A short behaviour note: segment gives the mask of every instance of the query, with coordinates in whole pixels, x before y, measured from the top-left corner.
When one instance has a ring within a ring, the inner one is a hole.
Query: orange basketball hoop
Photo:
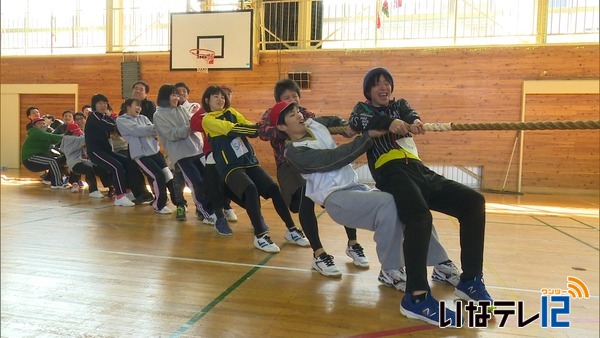
[[[194,56],[194,58],[197,70],[197,72],[208,73],[208,64],[213,65],[214,61],[215,52],[211,50],[207,49],[197,48],[193,48],[188,51]]]

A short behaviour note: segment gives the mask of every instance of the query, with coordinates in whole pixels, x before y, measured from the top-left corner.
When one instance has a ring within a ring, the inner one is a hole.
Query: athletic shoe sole
[[[411,311],[404,308],[400,304],[400,310],[401,314],[408,318],[420,320],[439,327],[439,323],[428,318],[417,314],[412,312]]]
[[[317,264],[314,262],[313,261],[311,265],[312,267],[312,268],[321,274],[328,277],[339,277],[343,274],[339,271],[335,272],[328,272],[319,268]]]

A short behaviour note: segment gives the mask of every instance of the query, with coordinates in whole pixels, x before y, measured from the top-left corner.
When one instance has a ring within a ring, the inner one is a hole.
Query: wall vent
[[[134,83],[140,80],[140,63],[137,61],[122,61],[121,64],[121,69],[122,91],[122,99],[127,99],[131,97],[132,89]]]

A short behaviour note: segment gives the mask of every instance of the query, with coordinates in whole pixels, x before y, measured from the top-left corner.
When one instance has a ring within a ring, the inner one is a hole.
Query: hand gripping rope
[[[584,121],[550,121],[528,122],[505,122],[483,123],[424,123],[422,128],[426,131],[470,131],[493,130],[562,130],[585,129],[600,129],[600,120],[588,120]],[[330,127],[329,130],[332,134],[343,134],[346,128],[344,125],[339,127]]]

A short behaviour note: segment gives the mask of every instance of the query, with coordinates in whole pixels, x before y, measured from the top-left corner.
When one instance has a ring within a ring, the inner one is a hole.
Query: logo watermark
[[[497,316],[501,319],[498,324],[500,328],[505,327],[509,316],[517,316],[517,327],[523,328],[539,320],[542,328],[570,328],[570,322],[567,317],[571,312],[571,301],[574,299],[588,299],[590,296],[588,287],[583,281],[576,277],[567,276],[567,289],[549,288],[544,288],[540,290],[540,311],[530,316],[525,315],[525,302],[521,300],[517,301],[509,300],[483,301],[479,302],[473,301],[468,301],[464,307],[466,323],[469,328],[486,328],[493,316]],[[450,326],[451,322],[446,316],[446,301],[440,301],[439,310],[440,316],[439,327],[446,327]],[[457,300],[455,304],[456,319],[457,327],[463,327],[463,300]]]

